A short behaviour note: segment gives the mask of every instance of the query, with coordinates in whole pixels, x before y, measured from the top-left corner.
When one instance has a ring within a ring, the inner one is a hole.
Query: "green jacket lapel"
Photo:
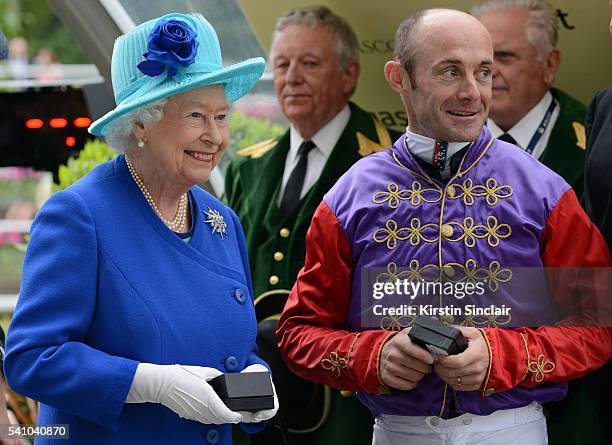
[[[280,183],[279,176],[282,178],[286,157],[289,150],[289,131],[287,131],[270,152],[260,158],[253,159],[240,164],[239,173],[241,189],[245,195],[242,204],[240,214],[247,217],[249,221],[244,221],[245,233],[249,250],[257,245],[263,227],[262,222],[270,205],[274,204],[275,193]]]

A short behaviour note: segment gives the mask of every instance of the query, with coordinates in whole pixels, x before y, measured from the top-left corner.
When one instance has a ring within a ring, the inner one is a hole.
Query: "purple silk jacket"
[[[469,148],[457,173],[446,185],[427,176],[405,146],[405,134],[390,148],[360,160],[337,183],[323,199],[336,215],[352,251],[355,264],[347,328],[352,331],[371,329],[363,315],[370,310],[371,296],[366,292],[373,279],[364,277],[368,273],[378,281],[408,277],[424,277],[431,271],[457,277],[468,275],[487,279],[494,289],[499,284],[510,281],[515,268],[542,268],[540,242],[548,215],[569,186],[561,177],[515,146],[493,139],[485,126],[479,137]],[[545,383],[534,388],[519,387],[483,398],[479,391],[468,392],[455,391],[433,373],[420,381],[416,389],[409,391],[394,390],[386,396],[358,392],[359,398],[375,416],[379,413],[409,416],[433,415],[448,418],[452,396],[457,411],[485,415],[498,410],[524,406],[534,401],[542,403],[563,398],[566,392],[566,384]],[[443,321],[477,327],[511,327],[549,324],[553,322],[552,307],[543,281],[536,279],[532,287],[522,292],[490,292],[479,300],[467,296],[461,303],[482,303],[493,297],[495,304],[505,304],[513,308],[512,317],[467,318],[455,317]],[[383,317],[379,329],[401,329],[413,322],[410,317]],[[451,295],[431,300],[436,305],[448,305],[457,303]]]

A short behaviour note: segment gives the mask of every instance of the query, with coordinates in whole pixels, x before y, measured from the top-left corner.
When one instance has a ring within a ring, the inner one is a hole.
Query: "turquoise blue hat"
[[[108,124],[131,111],[148,103],[194,89],[213,84],[223,84],[225,88],[225,95],[230,102],[234,102],[248,92],[262,75],[265,64],[264,59],[260,57],[247,60],[227,67],[223,66],[219,42],[215,31],[208,21],[200,14],[185,14],[173,13],[141,24],[115,41],[111,65],[111,73],[115,99],[117,107],[92,123],[88,131],[97,136],[106,136]]]

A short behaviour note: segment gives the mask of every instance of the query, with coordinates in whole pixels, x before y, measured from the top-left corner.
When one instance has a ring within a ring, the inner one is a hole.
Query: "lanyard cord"
[[[546,112],[542,120],[535,133],[532,137],[528,145],[524,150],[530,154],[532,154],[535,147],[541,138],[550,123],[551,117],[556,105],[554,97]]]

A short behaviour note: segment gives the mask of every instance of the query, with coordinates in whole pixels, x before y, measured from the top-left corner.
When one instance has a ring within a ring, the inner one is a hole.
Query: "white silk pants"
[[[546,421],[542,412],[542,408],[537,402],[533,402],[529,405],[521,408],[497,411],[487,416],[481,416],[470,414],[465,414],[452,419],[446,420],[433,416],[397,416],[380,414],[375,421],[372,445],[544,445],[548,444]]]

